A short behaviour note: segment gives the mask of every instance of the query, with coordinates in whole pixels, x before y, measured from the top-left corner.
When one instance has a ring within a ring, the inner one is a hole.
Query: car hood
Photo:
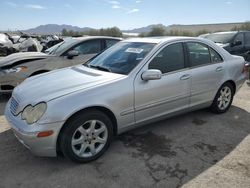
[[[43,101],[47,102],[56,98],[60,97],[79,91],[81,91],[97,87],[104,84],[111,82],[126,76],[122,75],[100,71],[85,67],[81,65],[79,66],[71,67],[57,70],[43,74],[32,77],[27,79],[21,84],[14,89],[13,93],[13,97],[20,103],[24,105],[30,104],[34,105],[39,102]]]
[[[7,66],[7,65],[11,65],[16,62],[18,61],[31,59],[40,59],[47,58],[49,55],[46,54],[41,52],[20,52],[18,53],[14,53],[5,57],[1,58],[0,61],[0,67]]]

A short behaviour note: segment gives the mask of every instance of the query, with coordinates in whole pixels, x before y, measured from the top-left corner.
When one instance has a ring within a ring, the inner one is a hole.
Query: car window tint
[[[211,61],[214,63],[218,63],[223,61],[222,57],[214,50],[211,48],[210,49]]]
[[[150,63],[149,65],[149,69],[157,69],[162,71],[162,73],[165,73],[182,69],[185,67],[184,59],[184,55],[182,43],[175,43],[177,44],[173,44],[166,47],[158,53]]]
[[[94,54],[102,52],[101,51],[101,44],[100,40],[90,40],[92,41],[87,41],[82,43],[74,48],[73,50],[74,50],[78,51],[80,55],[90,54]]]
[[[239,33],[239,35],[238,33],[234,40],[234,42],[239,41],[241,41],[243,45],[244,36],[243,33]],[[239,44],[239,46],[240,46],[240,45]]]
[[[108,39],[104,40],[106,41],[106,48],[108,48],[112,46],[118,42],[117,40]]]
[[[211,62],[210,57],[210,55],[209,50],[207,46],[200,43],[192,42],[188,42],[187,45],[191,66],[198,66],[210,63]]]
[[[250,45],[250,32],[246,32],[248,33],[245,33],[245,40],[246,38],[245,43],[246,44]]]

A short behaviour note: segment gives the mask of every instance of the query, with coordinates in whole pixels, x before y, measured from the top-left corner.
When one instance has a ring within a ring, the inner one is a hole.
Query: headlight
[[[12,68],[3,70],[4,72],[8,74],[9,73],[15,73],[23,71],[26,71],[28,68],[24,66],[22,66],[20,67]]]
[[[47,107],[46,103],[43,102],[38,104],[34,106],[29,105],[27,106],[26,106],[22,112],[21,116],[23,120],[26,120],[27,124],[32,124],[36,122],[42,117],[45,112],[47,108]]]

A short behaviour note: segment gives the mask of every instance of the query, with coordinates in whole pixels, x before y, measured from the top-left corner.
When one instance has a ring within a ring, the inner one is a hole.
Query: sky
[[[45,24],[67,24],[82,27],[91,27],[96,29],[116,26],[122,29],[130,29],[143,27],[152,24],[158,24],[160,23],[165,25],[178,24],[196,24],[219,23],[226,23],[250,21],[250,0],[5,0],[0,0],[0,30],[17,30],[33,28],[34,27]]]

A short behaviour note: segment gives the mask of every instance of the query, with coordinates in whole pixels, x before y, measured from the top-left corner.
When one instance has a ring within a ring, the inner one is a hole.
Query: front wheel
[[[113,135],[112,123],[109,118],[103,113],[99,111],[87,111],[80,114],[71,120],[66,124],[61,136],[60,147],[61,150],[65,156],[75,162],[84,163],[89,162],[95,160],[101,156],[108,148],[112,139]]]
[[[234,91],[233,87],[231,83],[226,83],[221,86],[221,87],[218,91],[210,108],[212,112],[219,114],[221,113],[225,113],[230,107],[232,103],[234,95]]]

